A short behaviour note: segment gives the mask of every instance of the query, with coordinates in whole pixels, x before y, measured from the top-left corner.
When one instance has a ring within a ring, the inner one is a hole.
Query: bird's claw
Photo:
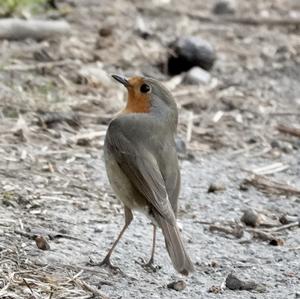
[[[107,258],[107,257],[103,259],[104,260],[100,262],[96,262],[91,259],[91,257],[87,265],[93,266],[106,267],[110,269],[114,274],[121,273],[122,273],[121,269],[119,267],[115,266],[111,263],[110,258]]]
[[[136,261],[136,263],[143,267],[146,270],[150,272],[156,272],[161,269],[161,266],[157,265],[155,265],[153,259],[151,259],[147,262],[146,263],[144,259],[140,257],[140,261]]]

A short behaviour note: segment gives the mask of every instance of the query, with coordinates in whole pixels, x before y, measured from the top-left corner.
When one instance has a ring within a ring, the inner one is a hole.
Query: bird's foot
[[[113,265],[110,260],[110,257],[106,257],[100,262],[96,262],[91,259],[91,257],[87,265],[93,266],[106,267],[110,269],[114,274],[121,273],[122,273],[121,269],[118,267]]]
[[[156,272],[161,269],[161,266],[157,265],[154,264],[154,260],[152,259],[151,258],[148,262],[144,262],[146,261],[142,258],[138,258],[140,259],[140,261],[136,261],[136,263],[143,267],[146,271],[151,272]]]

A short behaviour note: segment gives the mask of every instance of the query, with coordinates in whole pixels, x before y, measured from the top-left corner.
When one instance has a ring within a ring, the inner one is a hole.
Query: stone
[[[213,9],[213,13],[219,15],[231,14],[231,15],[235,13],[236,11],[236,2],[233,0],[219,0],[215,5]]]
[[[176,75],[189,70],[195,66],[200,67],[205,70],[209,70],[212,68],[216,58],[216,54],[214,49],[212,45],[207,41],[199,37],[191,36],[185,36],[187,37],[182,37],[171,43],[170,47],[172,54],[169,55],[167,63],[168,69],[168,73],[171,75]]]
[[[192,68],[186,73],[184,80],[185,83],[196,85],[203,84],[208,84],[211,79],[211,75],[205,70],[197,66]]]

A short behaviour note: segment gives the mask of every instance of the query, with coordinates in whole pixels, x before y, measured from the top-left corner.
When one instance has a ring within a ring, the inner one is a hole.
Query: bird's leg
[[[120,271],[120,269],[112,264],[110,260],[112,253],[119,241],[131,222],[133,218],[133,214],[132,214],[131,210],[126,207],[124,207],[125,221],[125,223],[122,229],[117,238],[108,252],[104,259],[100,263],[96,263],[92,262],[90,264],[94,266],[107,266],[113,270],[116,271]]]
[[[157,226],[153,225],[153,239],[152,246],[151,255],[149,260],[145,265],[146,267],[150,267],[153,266],[154,262],[155,244],[156,246],[156,227]]]
[[[150,259],[149,258],[148,262],[144,262],[143,258],[142,261],[143,262],[139,263],[142,267],[152,270],[154,272],[156,272],[160,267],[154,265],[154,257],[156,241],[156,227],[153,223],[153,238],[151,254]]]

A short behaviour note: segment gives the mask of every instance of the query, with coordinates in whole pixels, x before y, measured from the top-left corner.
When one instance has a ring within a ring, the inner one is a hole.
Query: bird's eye
[[[140,90],[142,93],[146,93],[150,91],[150,86],[146,84],[142,84],[140,88]]]

